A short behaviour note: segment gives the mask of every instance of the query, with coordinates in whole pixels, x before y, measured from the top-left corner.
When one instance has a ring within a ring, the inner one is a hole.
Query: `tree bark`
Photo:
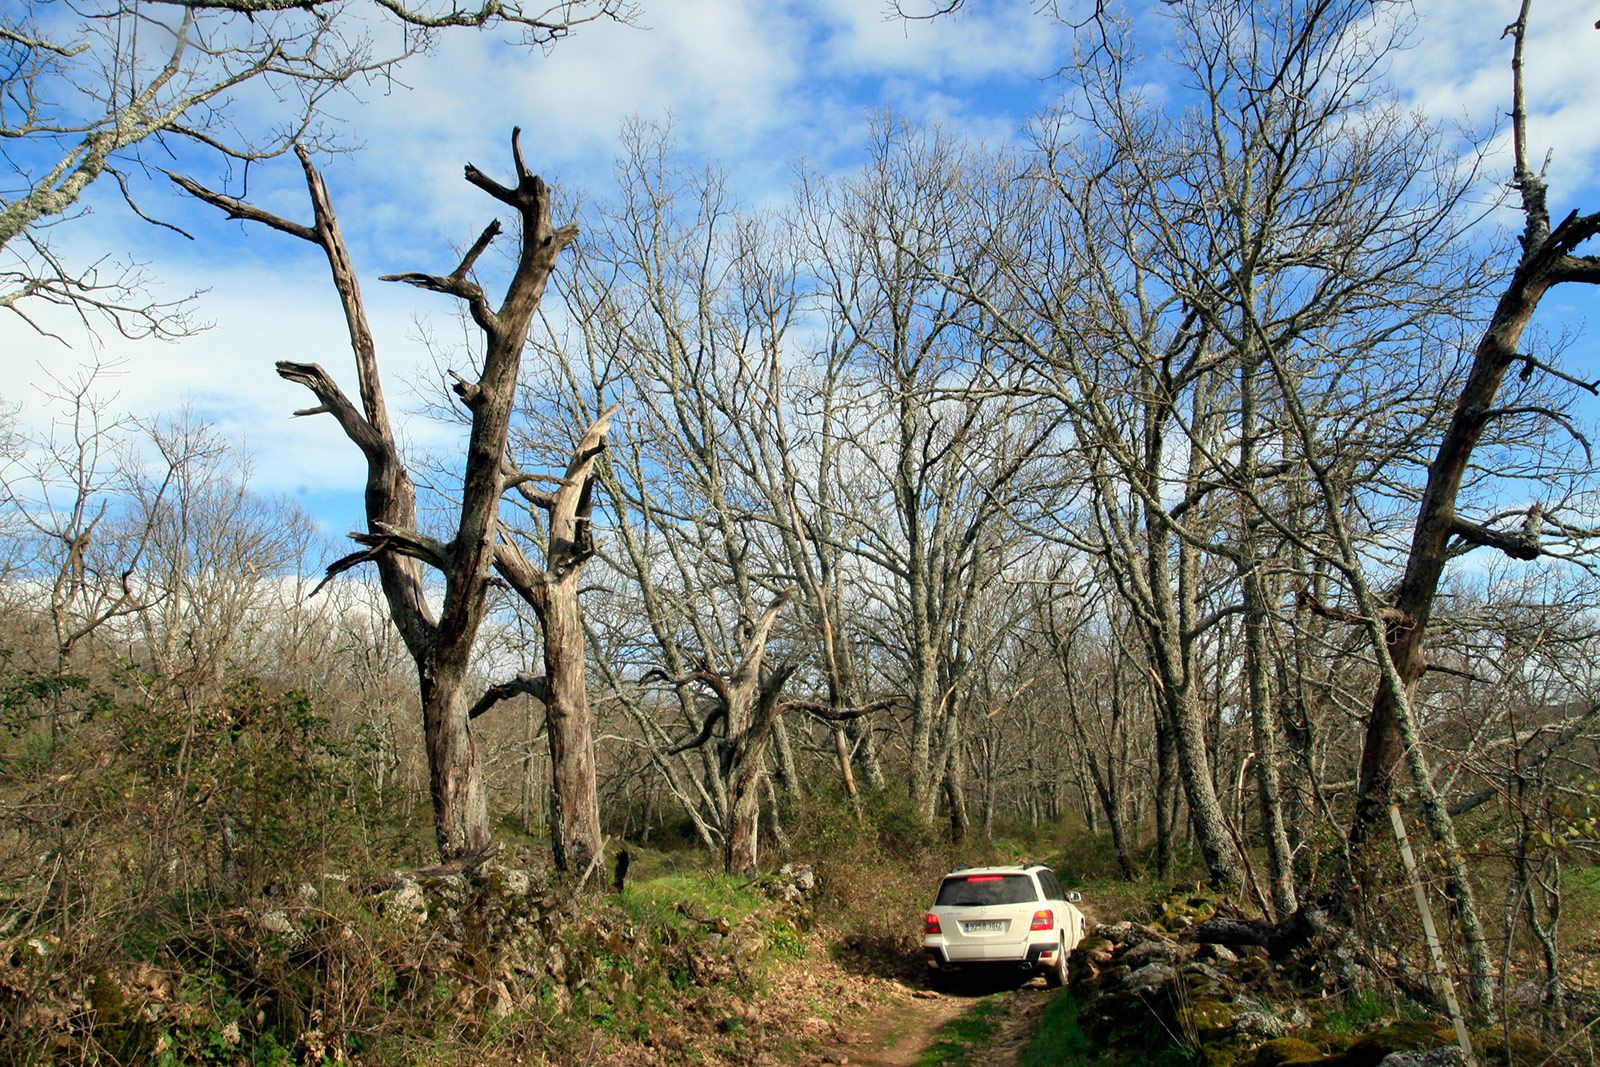
[[[553,859],[558,870],[582,875],[592,863],[604,861],[590,714],[586,699],[585,642],[577,596],[577,570],[548,586],[548,597],[543,618],[545,671],[549,686],[545,710],[551,760],[550,788],[551,836]]]
[[[1528,5],[1525,1],[1517,22],[1508,29],[1515,42],[1513,65],[1513,118],[1516,147],[1515,183],[1521,192],[1525,219],[1521,257],[1475,349],[1468,377],[1429,471],[1402,580],[1394,600],[1396,619],[1386,630],[1384,641],[1404,689],[1396,692],[1384,684],[1378,687],[1364,738],[1355,819],[1350,832],[1352,844],[1360,844],[1386,814],[1403,751],[1401,707],[1426,669],[1425,633],[1452,536],[1462,532],[1456,510],[1457,498],[1474,450],[1487,425],[1500,414],[1494,404],[1507,372],[1518,359],[1521,336],[1544,294],[1556,284],[1574,281],[1600,285],[1600,259],[1574,255],[1575,248],[1600,233],[1600,212],[1581,216],[1575,211],[1551,231],[1544,182],[1527,164],[1525,144],[1525,112],[1521,64]]]
[[[1242,868],[1214,786],[1206,737],[1206,723],[1195,697],[1194,680],[1197,671],[1190,636],[1195,581],[1195,549],[1182,537],[1177,544],[1178,573],[1174,582],[1170,569],[1171,537],[1166,516],[1158,513],[1158,486],[1144,500],[1147,585],[1152,594],[1152,614],[1147,626],[1161,702],[1169,725],[1177,773],[1190,809],[1190,822],[1211,880],[1218,888],[1232,891],[1244,885]],[[1165,416],[1158,400],[1145,404],[1146,477],[1155,478],[1165,462],[1161,424]]]
[[[437,840],[443,862],[483,852],[491,843],[486,793],[477,752],[464,705],[464,675],[450,668],[428,673],[424,667],[421,684],[424,737]]]
[[[1253,500],[1240,498],[1240,536],[1236,566],[1243,595],[1246,687],[1255,757],[1259,804],[1266,846],[1273,907],[1280,918],[1292,914],[1298,905],[1292,859],[1283,812],[1279,766],[1278,727],[1269,680],[1270,651],[1269,647],[1270,605],[1262,572],[1266,562],[1260,550],[1259,526],[1262,520],[1253,513]],[[1240,454],[1237,476],[1249,495],[1253,493],[1258,473],[1256,446],[1259,432],[1256,405],[1256,385],[1261,363],[1254,353],[1253,339],[1240,354]]]
[[[457,376],[456,392],[471,418],[456,528],[448,545],[422,534],[417,519],[415,490],[399,454],[382,393],[376,351],[354,269],[322,179],[303,150],[299,152],[314,213],[313,226],[294,223],[174,176],[183,189],[235,217],[257,222],[320,246],[326,256],[345,315],[360,386],[359,411],[320,365],[278,362],[278,375],[308,387],[319,404],[297,415],[331,414],[367,458],[366,531],[350,535],[363,549],[329,565],[328,579],[369,560],[376,563],[390,614],[418,671],[438,847],[445,862],[472,857],[490,846],[491,834],[481,767],[470,724],[473,718],[516,687],[468,704],[464,691],[471,654],[485,613],[488,576],[503,549],[498,512],[506,484],[504,472],[511,410],[528,329],[562,249],[576,236],[576,228],[552,226],[549,188],[526,168],[515,129],[511,135],[516,184],[504,187],[469,163],[465,180],[517,212],[521,232],[516,267],[498,308],[471,276],[475,262],[500,231],[499,221],[489,224],[450,275],[409,273],[384,277],[459,299],[484,336],[484,364],[476,381]],[[421,563],[437,569],[445,580],[438,619],[425,599]],[[589,494],[570,485],[562,490],[574,511]]]

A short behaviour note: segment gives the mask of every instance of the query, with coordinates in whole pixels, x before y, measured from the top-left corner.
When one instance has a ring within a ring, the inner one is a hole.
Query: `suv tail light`
[[[1030,931],[1047,931],[1052,929],[1054,924],[1052,910],[1042,909],[1035,912],[1030,927]]]
[[[925,935],[937,935],[942,933],[939,919],[937,915],[933,913],[927,913],[925,920],[925,924],[924,931]]]

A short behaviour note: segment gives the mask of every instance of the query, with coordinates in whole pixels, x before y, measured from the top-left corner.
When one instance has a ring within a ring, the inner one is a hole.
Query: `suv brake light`
[[[933,913],[927,913],[925,920],[925,926],[924,931],[925,935],[937,935],[942,933],[939,919],[937,915]]]
[[[1030,927],[1030,931],[1048,931],[1054,927],[1052,910],[1042,909],[1035,912]]]

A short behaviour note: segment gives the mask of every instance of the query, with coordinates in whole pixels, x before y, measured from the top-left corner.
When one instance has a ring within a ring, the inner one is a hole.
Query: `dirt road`
[[[1053,993],[1039,977],[1018,988],[1002,976],[990,981],[962,986],[950,993],[938,993],[897,981],[879,979],[888,995],[851,1025],[842,1026],[820,1055],[822,1063],[862,1065],[866,1067],[912,1067],[936,1043],[941,1026],[987,1002],[995,1004],[994,1031],[967,1051],[966,1061],[990,1067],[1008,1067],[1015,1064],[1039,1027],[1040,1017]],[[1088,929],[1097,920],[1089,905],[1079,902]]]
[[[820,1054],[821,1063],[859,1065],[863,1067],[912,1067],[936,1043],[941,1026],[987,1002],[999,1010],[992,1018],[996,1025],[994,1032],[970,1048],[968,1059],[988,1067],[1008,1067],[1015,1062],[1036,1031],[1040,1016],[1052,992],[1039,980],[1019,989],[1004,984],[984,986],[943,994],[913,989],[865,1016]]]

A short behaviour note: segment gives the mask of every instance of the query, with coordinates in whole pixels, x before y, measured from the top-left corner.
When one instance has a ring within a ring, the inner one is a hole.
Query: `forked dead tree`
[[[675,679],[657,671],[646,674],[642,680],[662,679],[678,686],[699,682],[712,692],[714,704],[697,734],[680,740],[669,749],[669,755],[706,745],[721,722],[724,736],[718,743],[718,765],[725,783],[726,805],[723,821],[723,858],[727,873],[748,876],[756,872],[761,774],[772,729],[783,709],[780,699],[783,688],[799,664],[791,662],[765,669],[766,641],[789,593],[776,597],[745,635],[742,660],[731,674],[722,675],[703,659],[694,671]]]
[[[661,680],[678,687],[699,683],[712,693],[712,704],[698,731],[675,742],[668,751],[669,755],[708,745],[721,725],[721,738],[716,745],[726,799],[722,822],[724,866],[728,874],[749,876],[757,872],[760,788],[767,749],[780,716],[789,709],[803,709],[834,724],[860,718],[896,702],[885,700],[845,709],[809,701],[782,701],[782,689],[800,665],[792,661],[766,667],[766,645],[776,619],[793,593],[785,592],[775,597],[761,617],[744,632],[740,662],[731,673],[722,674],[703,658],[692,671],[675,678],[660,670],[648,672],[640,681]]]
[[[297,415],[331,414],[367,459],[367,531],[350,534],[362,548],[328,566],[328,579],[369,560],[377,565],[388,608],[418,671],[437,840],[444,861],[468,860],[491,846],[486,797],[471,721],[508,694],[527,691],[544,699],[550,724],[555,854],[558,865],[581,870],[599,859],[601,845],[583,671],[583,637],[577,621],[576,574],[592,550],[589,534],[593,461],[600,454],[613,410],[603,414],[586,432],[554,494],[535,493],[507,456],[508,425],[526,336],[560,252],[576,235],[576,227],[551,224],[549,189],[525,165],[514,129],[515,185],[503,186],[469,163],[465,180],[515,211],[521,233],[515,269],[497,308],[471,274],[476,262],[501,229],[492,221],[449,275],[409,273],[384,277],[455,297],[462,302],[483,335],[482,369],[474,381],[458,375],[454,389],[471,418],[455,533],[446,544],[427,535],[418,527],[416,489],[400,454],[383,399],[376,350],[356,276],[323,180],[304,151],[299,152],[315,214],[312,226],[292,222],[174,175],[181,187],[232,216],[263,224],[319,246],[328,261],[348,325],[360,389],[359,409],[318,364],[278,362],[279,375],[309,388],[319,403]],[[475,702],[466,693],[470,655],[485,612],[492,569],[533,605],[545,627],[547,674],[496,685]],[[535,567],[507,537],[498,516],[502,495],[510,487],[550,513],[546,568]],[[444,578],[443,600],[437,618],[425,598],[422,565],[434,567]]]
[[[507,485],[516,489],[532,512],[544,512],[546,531],[543,569],[534,565],[516,544],[502,534],[495,558],[495,570],[534,611],[543,632],[544,675],[521,673],[505,682],[490,686],[469,712],[474,720],[502,699],[523,693],[543,702],[551,757],[551,836],[556,867],[582,875],[603,861],[591,720],[587,699],[585,665],[586,638],[578,602],[580,572],[594,553],[591,520],[596,480],[593,471],[618,406],[613,404],[593,422],[573,452],[566,471],[554,493],[531,489],[532,476],[514,469],[506,470]]]

